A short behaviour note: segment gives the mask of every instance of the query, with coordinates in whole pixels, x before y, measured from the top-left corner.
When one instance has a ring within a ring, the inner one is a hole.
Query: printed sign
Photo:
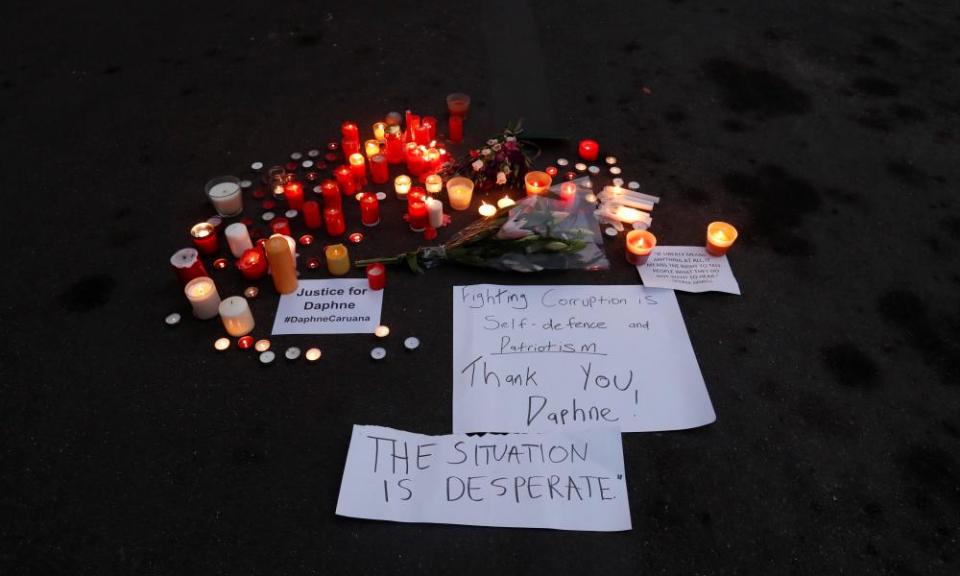
[[[296,291],[290,294],[281,295],[272,330],[273,335],[294,334],[323,334],[372,333],[380,321],[383,292],[370,290],[367,279],[339,279],[335,280],[300,280]]]
[[[637,267],[644,286],[652,288],[668,288],[690,292],[698,292],[716,291],[740,295],[740,289],[731,269],[726,256],[715,257],[708,254],[704,247],[686,246],[656,246],[645,264]]]

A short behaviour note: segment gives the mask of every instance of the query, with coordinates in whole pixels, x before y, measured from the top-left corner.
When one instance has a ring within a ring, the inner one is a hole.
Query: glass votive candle
[[[383,122],[377,122],[372,125],[373,136],[376,140],[381,142],[385,140],[385,136],[387,127],[387,124]]]
[[[427,192],[432,194],[436,194],[442,192],[443,184],[442,177],[436,174],[431,174],[426,177],[424,182]]]
[[[737,239],[738,235],[737,229],[729,223],[718,221],[708,224],[706,239],[706,249],[708,253],[714,256],[723,256]]]
[[[364,146],[365,155],[368,159],[375,155],[380,154],[380,147],[379,142],[375,139],[370,139],[365,141]]]
[[[190,232],[196,249],[202,254],[207,255],[211,255],[216,253],[218,249],[218,241],[216,233],[216,228],[208,222],[200,222],[191,227]]]
[[[544,194],[550,187],[552,179],[546,172],[538,171],[530,171],[525,176],[525,185],[528,196],[534,196]]]
[[[411,178],[406,175],[398,175],[393,182],[398,199],[405,199],[410,190],[412,183]]]
[[[470,96],[464,93],[451,93],[446,98],[449,114],[457,116],[466,116],[469,110],[471,100]]]
[[[222,176],[211,179],[205,184],[205,193],[219,215],[227,217],[239,215],[243,209],[240,180],[233,176]]]
[[[450,179],[446,185],[451,208],[460,211],[468,209],[472,200],[472,196],[474,188],[474,182],[466,177],[457,176]]]
[[[566,181],[568,182],[563,182],[560,186],[560,196],[562,200],[567,201],[573,200],[575,198],[578,187],[576,183],[571,181]]]
[[[645,264],[656,244],[656,237],[648,231],[644,230],[631,230],[626,236],[626,257],[627,261],[636,266]]]

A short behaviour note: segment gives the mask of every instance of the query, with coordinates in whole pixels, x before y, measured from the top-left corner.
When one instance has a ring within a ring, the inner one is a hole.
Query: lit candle
[[[446,186],[451,207],[455,210],[466,210],[470,205],[474,188],[474,182],[467,178],[458,176],[449,179]]]
[[[537,171],[530,171],[525,176],[525,185],[528,196],[535,196],[545,193],[550,187],[552,180],[548,173]]]
[[[375,139],[370,139],[365,141],[364,146],[364,150],[365,154],[368,159],[375,155],[380,153],[380,147],[379,142]]]
[[[199,252],[206,255],[214,254],[217,252],[218,242],[214,226],[207,222],[203,222],[194,225],[190,230],[193,242]]]
[[[240,181],[236,178],[232,176],[221,176],[208,181],[205,187],[205,191],[209,199],[220,216],[235,216],[240,214],[243,208]]]
[[[294,254],[286,238],[281,235],[273,235],[266,242],[266,254],[269,261],[271,274],[275,288],[281,294],[287,294],[295,291],[298,284],[295,266]]]
[[[279,234],[287,236],[291,236],[292,234],[288,219],[284,217],[277,217],[270,221],[270,226],[273,234]]]
[[[195,278],[208,276],[198,252],[195,248],[184,248],[174,253],[170,258],[170,262],[179,281],[184,285]]]
[[[426,198],[425,202],[428,210],[428,222],[431,227],[438,228],[443,225],[443,206],[442,202],[434,198]]]
[[[346,165],[342,165],[334,170],[334,175],[339,188],[343,195],[352,196],[356,191],[356,185],[353,174],[350,167]]]
[[[355,122],[349,121],[345,121],[341,127],[342,139],[344,140],[359,141],[359,131],[357,126]]]
[[[325,254],[328,270],[332,275],[339,276],[346,274],[350,268],[349,254],[346,246],[339,244],[330,245],[325,248]]]
[[[515,205],[515,202],[509,196],[505,195],[505,196],[497,201],[497,207],[501,209],[507,208]]]
[[[358,153],[354,153],[349,156],[349,167],[355,181],[359,186],[363,186],[366,182],[366,162],[363,155]]]
[[[650,254],[656,245],[656,237],[648,231],[644,230],[631,230],[626,236],[626,257],[627,261],[636,266],[645,264]]]
[[[225,234],[231,253],[235,258],[239,258],[244,252],[252,247],[252,243],[247,226],[243,223],[237,222],[226,227]]]
[[[375,122],[372,127],[373,134],[375,139],[381,142],[385,140],[386,131],[387,127],[386,123],[382,122]]]
[[[260,248],[252,248],[245,251],[236,262],[236,266],[244,278],[250,280],[256,280],[264,277],[267,272],[267,261],[265,256]]]
[[[345,221],[342,211],[338,208],[324,208],[324,218],[328,235],[333,236],[337,236],[342,235],[345,231]]]
[[[403,162],[405,158],[403,144],[401,136],[398,132],[388,132],[385,136],[385,144],[387,160],[389,164],[398,164]]]
[[[377,226],[380,222],[379,202],[375,194],[369,193],[363,193],[360,198],[361,220],[362,224],[366,226]]]
[[[297,210],[301,210],[304,200],[303,186],[300,182],[290,181],[284,185],[284,194],[288,205],[290,209]]]
[[[218,313],[218,308],[221,301],[216,286],[211,278],[205,276],[192,279],[184,288],[184,293],[191,304],[194,316],[200,319],[206,320],[215,317]]]
[[[240,296],[232,296],[225,299],[220,303],[218,308],[220,317],[227,332],[230,336],[237,337],[245,336],[251,332],[255,326],[255,322],[246,299]]]
[[[589,139],[586,139],[579,142],[578,151],[581,159],[587,161],[594,161],[597,159],[599,152],[599,145],[597,141]]]
[[[366,271],[370,289],[375,291],[382,290],[385,286],[386,277],[385,266],[381,263],[375,263],[368,266]]]
[[[432,175],[432,173],[439,169],[441,161],[441,156],[439,150],[433,147],[430,147],[423,151],[424,168],[422,174],[428,174]]]
[[[460,143],[463,139],[463,116],[450,115],[448,122],[449,140],[454,143]]]
[[[412,182],[409,176],[405,175],[398,175],[394,181],[394,185],[397,196],[400,199],[405,199],[411,187]]]
[[[305,225],[310,229],[316,229],[322,226],[322,220],[320,212],[320,207],[318,202],[312,200],[304,202],[302,211]],[[336,195],[337,198],[339,202],[339,194]]]
[[[326,179],[320,184],[324,208],[342,208],[341,194],[337,181]],[[348,168],[347,173],[347,177],[350,176]]]
[[[479,208],[479,214],[484,217],[488,217],[492,216],[497,213],[497,208],[492,205],[485,202],[483,202]]]
[[[419,176],[422,172],[424,168],[423,151],[419,149],[415,143],[411,142],[407,144],[406,153],[406,159],[408,172],[413,176]]]
[[[567,201],[573,200],[576,196],[577,190],[578,187],[576,183],[569,181],[562,183],[560,187],[560,195],[562,200]]]
[[[389,168],[387,158],[382,154],[376,154],[369,158],[371,177],[372,181],[376,184],[381,184],[386,183],[389,179]]]
[[[441,193],[443,186],[443,182],[442,177],[436,174],[430,174],[425,179],[425,187],[428,193],[434,194]]]
[[[716,221],[709,224],[707,231],[706,251],[713,256],[721,256],[725,254],[738,237],[738,232],[736,228],[729,223]]]
[[[417,232],[423,231],[428,223],[428,211],[426,203],[422,200],[415,199],[408,202],[408,222],[411,230]]]

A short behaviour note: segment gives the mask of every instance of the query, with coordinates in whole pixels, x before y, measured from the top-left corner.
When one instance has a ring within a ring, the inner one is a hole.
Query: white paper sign
[[[296,291],[290,294],[281,295],[272,330],[273,335],[292,334],[323,334],[372,333],[380,321],[383,292],[371,290],[366,279],[339,279],[335,280],[300,280]]]
[[[686,331],[674,291],[633,285],[613,286],[525,286],[475,285],[454,287],[453,426],[455,432],[514,432],[547,431],[573,426],[616,424],[625,432],[683,429],[713,423],[715,414]]]
[[[740,288],[733,274],[726,256],[715,257],[708,254],[704,247],[688,246],[656,246],[645,264],[637,267],[644,286],[655,288],[667,288],[697,293],[711,291],[725,292],[740,295]]]
[[[595,428],[591,430],[529,434],[468,436],[464,435],[425,436],[377,426],[354,426],[336,512],[340,516],[395,521],[599,531],[631,530],[620,433],[616,428]]]

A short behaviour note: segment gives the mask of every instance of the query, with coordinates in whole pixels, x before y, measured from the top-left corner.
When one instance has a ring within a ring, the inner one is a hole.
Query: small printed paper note
[[[708,254],[704,247],[690,246],[656,246],[645,264],[637,267],[644,286],[652,288],[667,288],[695,293],[715,291],[741,295],[740,289],[737,281],[733,274],[726,256],[715,257]]]
[[[463,435],[426,436],[383,427],[357,425],[353,429],[336,511],[340,516],[391,521],[595,531],[619,531],[631,529],[620,433],[615,427],[551,433],[471,436]]]
[[[373,333],[380,320],[383,292],[371,290],[366,279],[339,279],[335,280],[300,280],[296,291],[290,294],[281,295],[272,330],[272,335],[295,334],[326,334]]]
[[[619,426],[623,432],[658,431],[691,428],[712,423],[716,417],[673,291],[632,285],[610,286],[514,286],[485,284],[453,287],[453,427],[455,432],[542,432],[566,428],[611,424]]]

